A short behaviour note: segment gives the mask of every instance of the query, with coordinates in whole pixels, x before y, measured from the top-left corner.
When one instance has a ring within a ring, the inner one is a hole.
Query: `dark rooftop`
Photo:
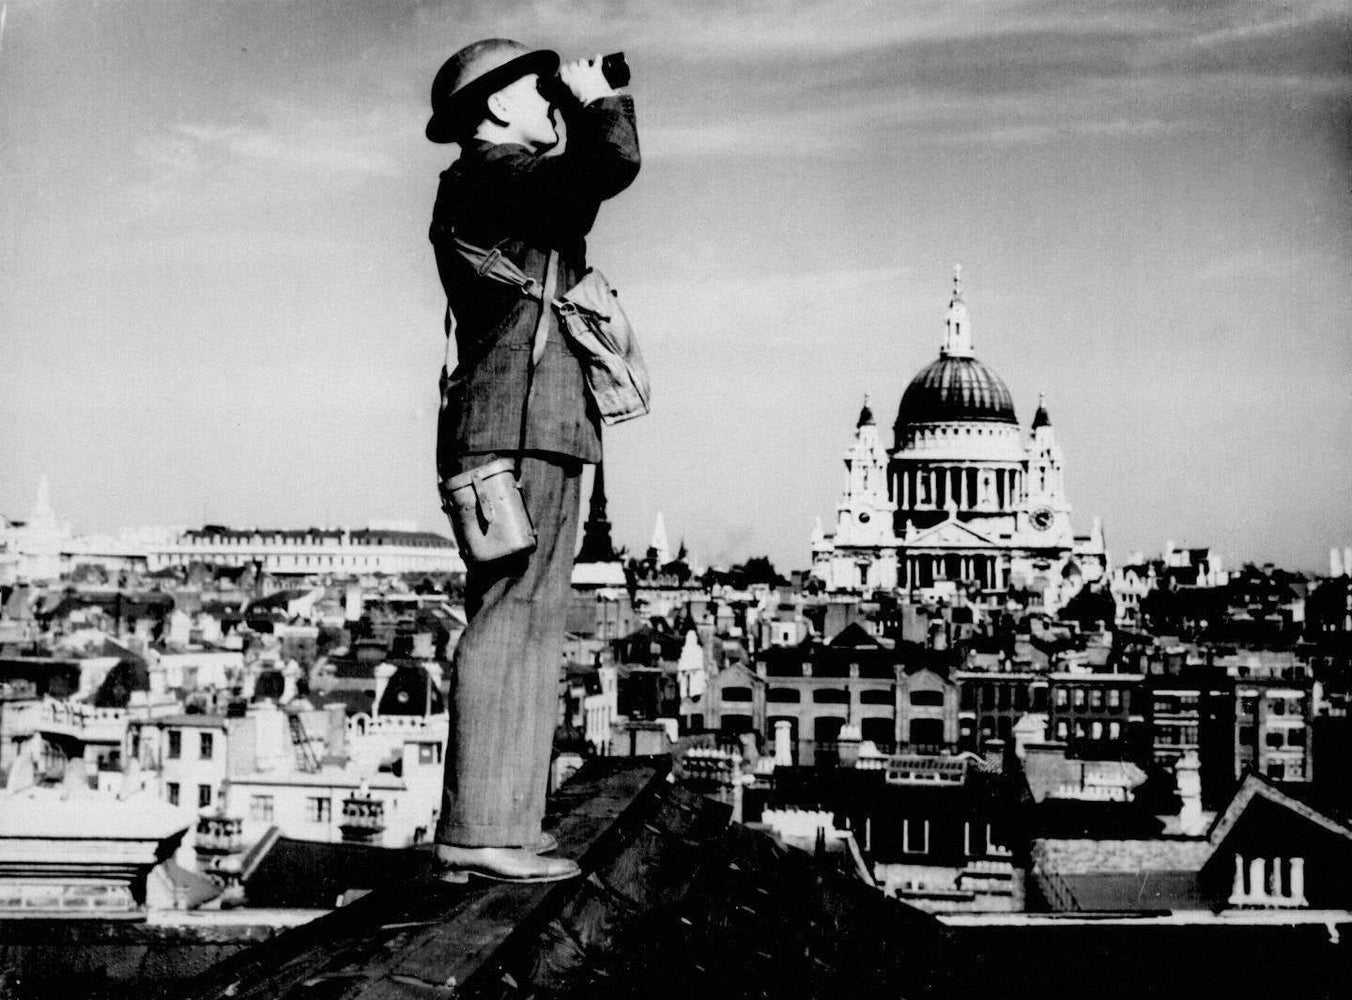
[[[228,960],[174,991],[176,997],[341,998],[587,997],[938,997],[979,995],[957,982],[964,967],[949,951],[947,932],[933,919],[887,898],[827,863],[729,821],[728,807],[666,783],[664,759],[593,760],[551,800],[550,821],[562,854],[579,859],[586,877],[553,885],[449,884],[410,871],[411,851],[395,852],[385,885],[332,913]]]

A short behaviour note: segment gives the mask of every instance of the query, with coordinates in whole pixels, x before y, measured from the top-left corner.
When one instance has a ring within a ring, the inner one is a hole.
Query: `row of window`
[[[1304,748],[1307,742],[1306,728],[1301,726],[1288,729],[1267,729],[1264,734],[1264,744],[1270,748],[1281,748],[1285,747]],[[1256,728],[1251,725],[1241,725],[1239,729],[1239,742],[1241,746],[1249,747],[1256,745]]]
[[[1157,726],[1155,737],[1155,744],[1163,746],[1195,746],[1199,744],[1199,726],[1188,724],[1183,725]]]
[[[979,692],[976,684],[968,683],[962,684],[961,699],[962,708],[977,711],[977,694],[981,695],[981,707],[985,709],[1012,709],[1020,711],[1032,710],[1040,711],[1045,709],[1046,688],[1042,687],[1030,688],[1023,684],[995,684],[987,682],[980,685]]]
[[[963,821],[963,853],[971,857],[974,853],[978,856],[1002,853],[1007,853],[993,840],[991,823],[979,824],[974,832],[971,822]],[[930,823],[929,819],[915,820],[906,817],[902,822],[902,853],[913,854],[924,854],[930,852]]]
[[[895,738],[894,723],[890,718],[864,718],[859,721],[862,739],[879,744],[891,745]],[[817,716],[812,721],[812,740],[819,742],[836,742],[845,720],[838,716]],[[721,719],[721,728],[728,732],[748,732],[752,729],[750,717],[738,715],[724,715]],[[799,737],[797,718],[780,716],[767,719],[767,729],[772,735],[778,722],[785,721],[790,724],[791,740],[796,742]]]
[[[1267,711],[1268,715],[1281,716],[1287,715],[1304,716],[1304,699],[1300,697],[1292,697],[1277,696],[1267,698]],[[1257,714],[1260,700],[1257,696],[1246,695],[1240,697],[1240,715],[1253,716]]]
[[[179,729],[169,729],[167,733],[167,747],[166,754],[169,759],[181,759],[183,755],[183,731]],[[198,735],[198,748],[197,759],[204,760],[214,759],[214,733],[199,730]]]
[[[293,537],[250,535],[199,535],[184,539],[187,544],[197,548],[226,547],[246,548],[264,546],[316,546],[335,545],[357,547],[386,547],[449,548],[449,543],[439,541],[426,535],[405,537],[398,539],[353,537],[344,542],[340,536],[297,536]]]
[[[1122,738],[1123,728],[1119,721],[1110,721],[1106,724],[1100,720],[1094,720],[1090,722],[1076,721],[1072,726],[1065,720],[1060,720],[1056,723],[1055,734],[1056,741],[1068,742],[1073,731],[1075,741],[1102,740],[1116,741]]]
[[[214,789],[212,785],[200,783],[197,787],[197,808],[205,808],[211,806],[214,800]],[[181,802],[181,785],[177,782],[167,782],[165,787],[167,801],[172,806],[179,806]]]
[[[1176,714],[1195,711],[1199,703],[1199,694],[1162,695],[1158,694],[1154,697],[1153,710],[1156,715]]]
[[[813,691],[812,702],[818,704],[850,704],[849,689],[821,688]],[[802,702],[802,690],[794,688],[768,688],[766,696],[767,702],[773,704],[797,704]],[[894,696],[890,690],[865,689],[859,692],[859,703],[866,705],[894,705]],[[747,702],[751,700],[749,688],[728,688],[723,690],[723,702],[740,701]],[[735,692],[737,696],[730,696],[729,692]]]
[[[307,822],[328,823],[332,818],[332,799],[327,796],[310,796],[306,798],[304,816]],[[255,794],[250,797],[249,815],[250,821],[263,822],[273,822],[275,815],[275,796],[266,794]]]
[[[1070,688],[1058,687],[1053,690],[1053,701],[1056,707],[1064,709],[1068,705],[1075,708],[1087,707],[1094,710],[1125,708],[1129,703],[1129,693],[1113,686],[1109,689],[1076,687]]]

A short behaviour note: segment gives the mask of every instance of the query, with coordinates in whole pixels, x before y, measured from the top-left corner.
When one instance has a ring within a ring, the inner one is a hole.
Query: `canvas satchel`
[[[604,424],[614,425],[649,413],[650,382],[632,326],[622,308],[617,293],[600,271],[590,268],[576,285],[554,302],[567,333],[582,355],[589,389]]]
[[[613,425],[650,413],[650,381],[633,329],[619,302],[618,294],[600,272],[590,268],[576,285],[558,297],[503,256],[499,249],[484,249],[455,236],[454,245],[480,276],[519,288],[524,296],[551,302],[560,317],[563,330],[582,359],[588,389],[604,424]],[[551,250],[546,283],[557,254]]]

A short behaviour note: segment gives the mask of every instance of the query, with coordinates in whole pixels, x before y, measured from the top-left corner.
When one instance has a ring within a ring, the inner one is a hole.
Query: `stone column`
[[[1290,897],[1295,904],[1303,906],[1307,904],[1304,891],[1304,857],[1295,857],[1290,860],[1290,880],[1289,893]]]
[[[1236,854],[1234,858],[1234,874],[1231,894],[1228,901],[1232,905],[1239,905],[1244,900],[1244,878],[1243,861],[1240,855]]]
[[[1261,899],[1266,897],[1264,858],[1254,858],[1249,862],[1250,899]]]

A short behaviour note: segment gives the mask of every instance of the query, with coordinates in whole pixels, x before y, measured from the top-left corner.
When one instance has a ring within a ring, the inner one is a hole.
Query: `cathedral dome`
[[[1003,380],[992,370],[971,356],[945,354],[918,372],[903,394],[897,415],[897,429],[911,424],[968,421],[1018,425],[1018,421],[1010,392]]]

